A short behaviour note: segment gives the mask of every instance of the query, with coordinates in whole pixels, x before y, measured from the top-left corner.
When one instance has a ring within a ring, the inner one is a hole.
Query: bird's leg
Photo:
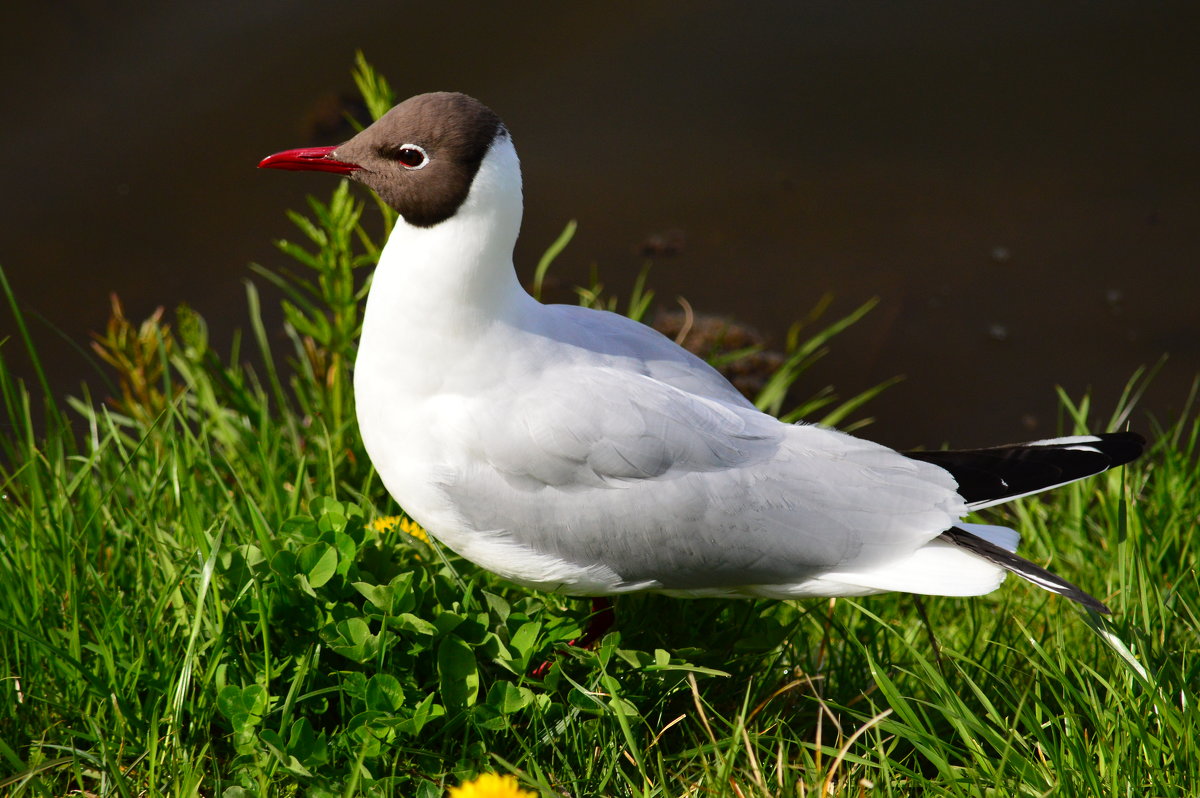
[[[586,629],[581,637],[568,643],[569,646],[584,648],[589,647],[601,639],[615,624],[615,615],[612,602],[609,598],[598,597],[591,600],[591,615]]]
[[[615,622],[615,615],[612,602],[609,598],[598,597],[591,600],[591,616],[583,634],[578,638],[568,641],[567,646],[582,648],[590,647],[599,640],[611,629]],[[543,678],[553,663],[550,659],[538,665],[530,671],[530,676],[534,678]]]

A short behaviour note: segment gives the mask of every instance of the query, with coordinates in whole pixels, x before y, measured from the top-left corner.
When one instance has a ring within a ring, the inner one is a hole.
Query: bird
[[[612,312],[570,305],[541,304],[522,288],[512,258],[523,214],[522,174],[511,134],[498,115],[480,101],[461,93],[437,92],[409,97],[342,145],[288,150],[265,157],[259,167],[330,172],[366,186],[399,215],[371,278],[353,376],[357,419],[365,448],[386,489],[409,516],[463,558],[520,586],[593,599],[598,610],[613,596],[645,590],[683,597],[795,598],[856,596],[895,591],[948,597],[990,594],[1009,572],[1098,613],[1110,613],[1103,601],[1016,553],[1020,534],[1009,528],[963,521],[972,512],[1073,482],[1132,461],[1142,453],[1146,441],[1133,431],[1069,436],[974,450],[899,451],[818,424],[786,424],[759,410],[710,365],[646,325]]]

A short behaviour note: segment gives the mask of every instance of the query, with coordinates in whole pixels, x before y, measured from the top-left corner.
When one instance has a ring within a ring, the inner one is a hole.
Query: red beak
[[[329,172],[340,174],[349,174],[361,168],[355,164],[339,161],[330,157],[336,146],[294,149],[273,154],[263,159],[259,164],[258,168],[273,168],[291,170],[305,170]]]

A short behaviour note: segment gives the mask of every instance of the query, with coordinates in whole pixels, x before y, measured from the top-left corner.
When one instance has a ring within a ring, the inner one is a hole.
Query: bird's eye
[[[429,158],[425,150],[418,145],[412,144],[404,144],[394,151],[392,157],[407,169],[413,170],[422,168],[428,164]]]

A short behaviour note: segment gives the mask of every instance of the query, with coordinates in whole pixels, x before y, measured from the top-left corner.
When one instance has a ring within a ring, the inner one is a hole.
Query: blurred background
[[[1108,412],[1135,368],[1170,355],[1143,405],[1164,417],[1180,409],[1200,365],[1200,49],[1196,45],[1200,2],[1168,2],[800,2],[417,3],[371,0],[344,5],[306,0],[108,3],[69,1],[8,8],[1,56],[6,164],[0,223],[0,262],[28,312],[56,387],[70,392],[91,369],[75,348],[107,320],[109,292],[118,291],[132,320],[185,301],[206,316],[218,342],[246,323],[247,262],[284,265],[271,240],[294,233],[283,212],[332,191],[330,176],[255,171],[259,158],[284,148],[341,141],[351,133],[338,122],[358,48],[403,97],[431,90],[460,90],[482,98],[506,120],[522,156],[526,190],[525,226],[515,258],[523,279],[570,218],[579,219],[579,232],[554,269],[564,283],[586,283],[594,264],[607,288],[624,297],[648,258],[659,306],[672,310],[682,294],[698,312],[724,314],[758,328],[780,347],[790,324],[831,291],[830,321],[878,295],[880,306],[833,344],[832,354],[806,378],[805,394],[829,383],[848,396],[899,373],[906,378],[868,406],[878,421],[862,434],[895,446],[977,446],[1055,433],[1056,384],[1077,396],[1091,387],[1098,407]],[[3,354],[19,362],[17,341],[8,340]],[[4,309],[0,337],[15,331]]]

